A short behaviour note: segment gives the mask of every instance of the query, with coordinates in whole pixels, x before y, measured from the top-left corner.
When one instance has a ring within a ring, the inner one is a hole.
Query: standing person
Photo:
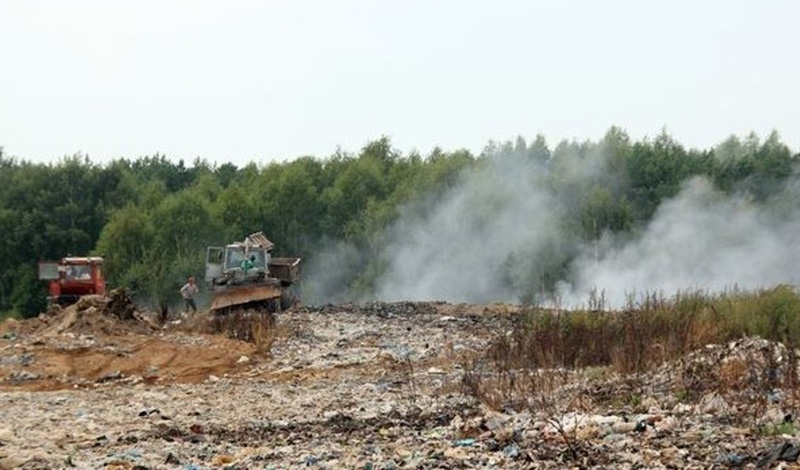
[[[198,287],[195,283],[195,278],[192,276],[188,276],[188,282],[179,290],[184,300],[187,312],[190,308],[193,314],[198,310],[194,301],[194,295],[196,295],[198,291]]]

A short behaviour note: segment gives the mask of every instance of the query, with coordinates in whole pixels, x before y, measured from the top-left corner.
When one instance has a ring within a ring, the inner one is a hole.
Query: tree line
[[[494,158],[523,158],[540,168],[550,189],[568,200],[572,210],[560,216],[576,237],[592,241],[607,232],[631,232],[649,221],[660,202],[675,195],[688,177],[706,175],[722,192],[744,192],[760,202],[775,197],[782,183],[796,173],[800,159],[774,132],[762,140],[757,136],[731,137],[710,150],[688,149],[664,132],[653,138],[632,141],[624,131],[613,126],[600,141],[563,141],[551,148],[542,136],[506,142],[490,142],[479,156],[465,150],[446,151],[438,148],[424,156],[416,152],[403,154],[385,137],[369,142],[355,154],[339,151],[325,158],[303,157],[288,161],[238,167],[230,163],[213,164],[197,158],[191,165],[159,155],[135,159],[120,158],[101,165],[82,155],[68,156],[52,164],[35,163],[0,153],[0,313],[24,316],[33,316],[45,308],[46,284],[37,279],[37,261],[92,254],[105,256],[105,271],[110,286],[125,286],[141,301],[164,306],[177,300],[177,289],[189,273],[202,278],[205,247],[234,242],[260,229],[276,244],[276,253],[312,259],[321,245],[342,240],[366,252],[379,250],[383,233],[410,203],[434,199],[460,183],[460,176]],[[354,270],[342,294],[369,292],[372,281],[380,274],[380,265],[366,260]],[[543,285],[554,285],[569,260],[568,254],[541,273]],[[576,168],[588,168],[602,166],[595,176],[575,180],[568,175]]]

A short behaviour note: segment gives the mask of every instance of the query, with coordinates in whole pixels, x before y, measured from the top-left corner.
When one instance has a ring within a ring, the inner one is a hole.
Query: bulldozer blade
[[[229,307],[242,306],[252,303],[281,298],[281,290],[278,286],[272,285],[261,285],[259,286],[241,286],[231,287],[225,290],[214,292],[212,298],[210,308],[211,312]]]

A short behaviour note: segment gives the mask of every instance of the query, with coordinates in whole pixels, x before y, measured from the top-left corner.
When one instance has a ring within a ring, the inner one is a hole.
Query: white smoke
[[[352,244],[328,240],[318,244],[319,250],[302,269],[305,273],[300,290],[304,302],[312,304],[336,303],[347,299],[349,284],[365,263],[364,255]]]
[[[460,183],[449,191],[421,218],[412,214],[401,217],[391,231],[391,240],[386,251],[389,266],[378,284],[377,297],[386,300],[442,300],[471,302],[518,301],[514,286],[514,258],[535,259],[542,250],[556,242],[559,236],[556,200],[543,188],[542,168],[521,156],[500,155],[487,159],[474,171],[464,175]]]
[[[732,288],[753,289],[783,283],[800,284],[800,251],[797,240],[800,235],[800,184],[796,177],[787,183],[784,193],[767,204],[757,203],[745,196],[725,194],[714,189],[710,182],[698,177],[686,182],[677,196],[663,202],[647,225],[630,234],[606,235],[592,244],[581,241],[580,212],[594,186],[606,187],[620,195],[625,189],[624,173],[611,170],[619,161],[607,155],[605,144],[590,146],[564,142],[554,150],[558,155],[547,166],[525,153],[507,149],[481,159],[450,188],[433,200],[405,207],[397,221],[381,237],[377,262],[373,251],[367,279],[378,277],[367,297],[382,300],[443,300],[453,302],[487,303],[497,301],[517,302],[545,292],[544,276],[560,275],[555,294],[563,306],[584,306],[594,294],[603,292],[607,307],[620,307],[638,296],[650,294],[669,296],[682,291],[718,291]],[[367,256],[349,245],[320,255],[311,278],[318,298],[332,300],[351,289],[356,273],[363,272]]]
[[[566,305],[576,305],[586,302],[592,291],[604,293],[610,307],[624,306],[628,300],[639,301],[643,295],[656,294],[670,296],[682,291],[698,291],[716,292],[734,288],[755,289],[783,283],[797,284],[800,280],[800,250],[797,245],[800,234],[800,219],[796,207],[789,207],[780,212],[758,205],[741,196],[726,196],[715,190],[706,179],[696,178],[687,182],[676,197],[663,203],[641,236],[619,248],[609,249],[596,258],[593,250],[587,249],[573,263],[574,281],[561,284],[560,293]]]

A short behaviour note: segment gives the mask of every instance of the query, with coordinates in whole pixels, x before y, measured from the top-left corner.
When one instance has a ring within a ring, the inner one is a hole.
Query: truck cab
[[[69,305],[76,302],[83,295],[105,295],[106,283],[102,271],[103,257],[66,257],[57,262],[40,262],[38,266],[39,279],[48,281],[48,304]]]

